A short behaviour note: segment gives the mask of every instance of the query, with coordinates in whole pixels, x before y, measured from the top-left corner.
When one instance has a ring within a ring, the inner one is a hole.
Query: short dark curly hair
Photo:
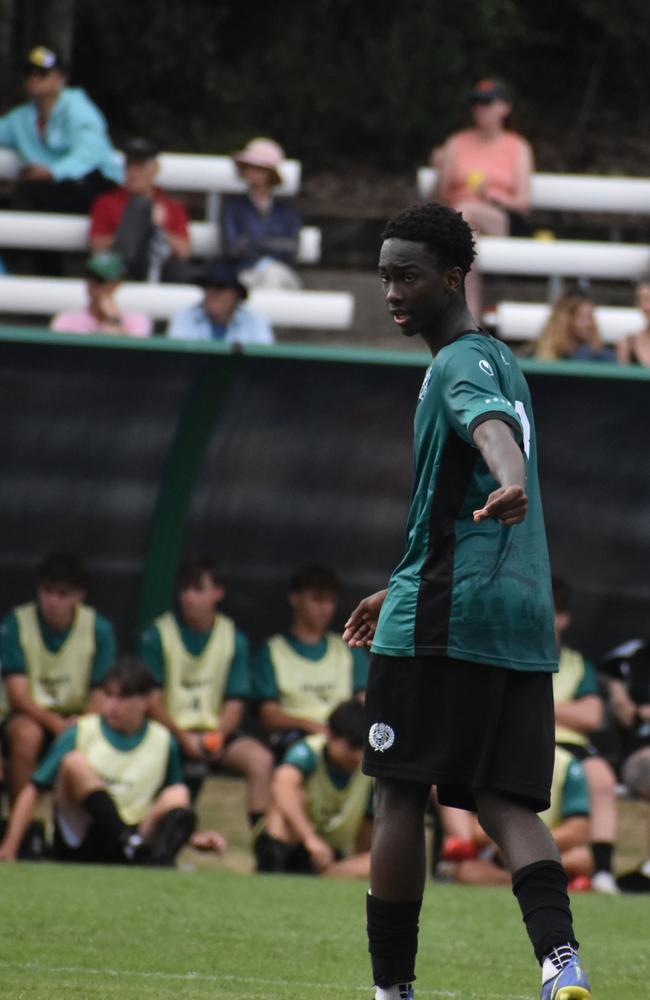
[[[425,244],[441,268],[445,269],[460,267],[464,275],[468,273],[476,256],[476,250],[472,230],[461,214],[448,206],[437,203],[428,203],[411,206],[392,216],[388,221],[381,235],[382,240],[397,238]]]

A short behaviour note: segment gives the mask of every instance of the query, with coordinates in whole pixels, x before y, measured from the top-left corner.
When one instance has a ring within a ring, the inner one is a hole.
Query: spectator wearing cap
[[[180,311],[173,316],[167,332],[169,338],[190,341],[221,341],[228,344],[243,343],[271,344],[274,340],[273,332],[266,319],[243,304],[248,292],[238,276],[236,267],[226,262],[216,262],[199,278],[198,284],[205,289],[202,301],[194,306]]]
[[[83,89],[68,87],[66,70],[58,54],[42,45],[29,51],[24,64],[24,85],[28,100],[0,118],[0,145],[17,151],[25,164],[10,202],[10,207],[17,210],[72,212],[87,213],[94,197],[102,191],[110,188],[121,179],[121,169],[110,141],[105,118]]]
[[[502,236],[527,234],[530,230],[526,219],[530,206],[533,157],[530,145],[523,137],[505,126],[512,109],[512,96],[509,86],[499,78],[488,78],[478,82],[470,93],[472,126],[451,135],[437,153],[439,172],[435,193],[436,199],[462,212],[464,218],[477,233]],[[475,264],[467,285],[467,297],[473,315],[480,321],[480,285]]]
[[[143,313],[121,311],[116,301],[115,295],[124,275],[124,264],[119,254],[109,251],[93,254],[86,263],[88,305],[84,309],[56,314],[49,327],[57,332],[88,334],[96,333],[118,335],[123,334],[135,337],[147,337],[151,332],[151,320]]]
[[[96,252],[112,249],[120,253],[125,263],[127,277],[132,280],[188,281],[189,275],[189,259],[191,250],[188,215],[183,203],[170,197],[155,184],[159,169],[158,148],[146,138],[134,138],[124,145],[125,175],[123,185],[98,197],[93,204],[91,212],[90,240],[92,250]]]
[[[272,139],[259,137],[251,140],[244,149],[234,154],[233,159],[248,189],[245,193],[225,196],[222,201],[221,224],[223,255],[237,265],[241,281],[249,288],[273,288],[296,289],[301,287],[301,282],[293,267],[297,257],[301,220],[293,199],[276,197],[272,191],[281,181],[280,168],[284,158],[284,150]]]

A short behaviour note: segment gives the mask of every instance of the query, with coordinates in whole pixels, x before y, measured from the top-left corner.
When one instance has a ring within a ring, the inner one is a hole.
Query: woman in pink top
[[[93,255],[86,264],[88,301],[87,308],[80,310],[63,312],[56,315],[50,323],[50,328],[58,332],[88,334],[97,333],[118,335],[122,334],[138,337],[147,337],[151,332],[151,320],[143,313],[124,313],[120,311],[115,298],[115,294],[123,276],[124,268],[121,257],[113,252],[101,252]]]

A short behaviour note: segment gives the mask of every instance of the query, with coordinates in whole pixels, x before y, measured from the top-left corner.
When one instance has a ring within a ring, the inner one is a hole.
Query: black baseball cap
[[[123,151],[127,162],[144,162],[157,157],[160,151],[157,145],[149,139],[141,137],[137,137],[129,140],[123,145]]]
[[[65,68],[60,55],[54,50],[42,45],[31,48],[26,57],[24,63],[24,68],[25,74],[38,73],[45,74],[55,69],[65,73]]]
[[[512,102],[512,92],[510,87],[504,80],[494,77],[479,80],[474,86],[471,92],[470,99],[472,103],[489,103],[496,100]]]
[[[232,288],[237,291],[241,299],[245,299],[248,294],[248,290],[239,279],[238,270],[234,265],[226,261],[214,262],[196,279],[196,283],[204,288]]]

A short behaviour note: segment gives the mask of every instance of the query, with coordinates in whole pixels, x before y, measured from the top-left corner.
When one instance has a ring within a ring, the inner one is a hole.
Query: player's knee
[[[594,759],[585,769],[590,792],[592,795],[613,797],[615,793],[616,779],[613,771],[606,761],[599,759]]]
[[[80,750],[71,750],[63,756],[60,767],[62,775],[66,777],[73,774],[77,774],[83,770],[88,770],[88,762]]]
[[[39,754],[44,741],[45,734],[43,729],[35,720],[23,715],[17,715],[10,722],[7,733],[9,746],[12,757],[28,758],[32,759]]]
[[[380,820],[387,814],[394,816],[423,816],[429,800],[430,792],[430,785],[388,779],[378,778],[375,787],[374,805],[375,819]]]

